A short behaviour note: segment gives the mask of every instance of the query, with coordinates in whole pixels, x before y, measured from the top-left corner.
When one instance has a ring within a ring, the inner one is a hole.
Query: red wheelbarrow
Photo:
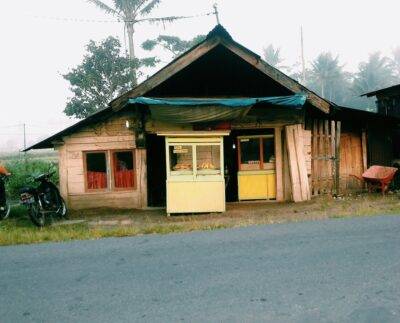
[[[389,185],[393,179],[398,169],[399,168],[373,165],[364,172],[361,177],[356,175],[349,175],[356,178],[366,184],[369,192],[373,189],[381,189],[383,195],[388,189]]]

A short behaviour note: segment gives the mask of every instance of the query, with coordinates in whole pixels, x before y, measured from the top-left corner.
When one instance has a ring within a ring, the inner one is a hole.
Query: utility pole
[[[27,124],[23,123],[23,137],[24,153],[24,160],[25,170],[26,172],[27,165],[27,161],[26,150],[25,152],[26,148],[26,125]]]
[[[23,137],[24,151],[26,148],[26,125],[27,124],[23,123]]]
[[[214,14],[216,18],[218,26],[220,23],[219,14],[218,10],[218,6],[217,3],[214,3],[213,7],[214,9]]]
[[[306,82],[306,70],[305,65],[304,48],[304,43],[303,32],[303,28],[302,25],[300,29],[301,35],[301,52],[302,68],[302,72],[303,84],[307,83]]]

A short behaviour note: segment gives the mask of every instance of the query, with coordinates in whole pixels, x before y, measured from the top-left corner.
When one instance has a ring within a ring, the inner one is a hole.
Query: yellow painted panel
[[[275,199],[276,197],[276,175],[274,174],[268,174],[267,177],[267,185],[268,189],[267,194],[267,199]]]
[[[206,182],[180,182],[172,181],[174,182],[167,181],[167,213],[191,213],[214,212],[225,212],[225,185],[223,180],[220,181]]]
[[[266,173],[264,172],[247,174],[244,172],[238,174],[238,182],[239,200],[244,200],[267,199],[272,199],[276,198],[276,173]]]

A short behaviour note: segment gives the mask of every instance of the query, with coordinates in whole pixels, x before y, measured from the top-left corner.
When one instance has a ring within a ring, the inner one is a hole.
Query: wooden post
[[[362,151],[363,165],[363,169],[364,173],[366,171],[368,167],[367,158],[367,134],[365,129],[363,129],[362,132]]]
[[[330,140],[331,144],[331,161],[332,179],[331,177],[332,183],[332,194],[336,194],[336,146],[336,124],[334,120],[332,120],[331,123],[331,136]]]
[[[313,195],[318,195],[319,189],[319,183],[318,178],[319,174],[318,165],[318,159],[317,161],[318,155],[318,120],[314,119],[313,123],[312,142],[312,167],[311,174],[313,183],[312,185],[313,191]]]
[[[333,184],[331,182],[331,175],[330,160],[329,158],[331,154],[330,152],[329,131],[329,120],[325,120],[324,123],[324,153],[325,157],[324,161],[325,177],[325,182],[324,180],[325,186],[325,192],[330,191],[332,191]]]
[[[319,125],[318,136],[319,140],[318,145],[318,154],[319,174],[319,185],[320,193],[324,192],[324,181],[325,173],[323,157],[324,155],[324,146],[323,125],[323,120],[319,120]]]
[[[337,120],[336,125],[336,130],[335,149],[335,178],[336,176],[335,185],[335,191],[336,195],[340,195],[340,147],[341,127],[341,122]]]
[[[58,153],[59,159],[59,181],[60,193],[63,198],[67,204],[67,206],[69,206],[68,191],[68,164],[67,166],[68,159],[66,146],[64,143],[63,145],[57,146],[56,145],[55,149]]]
[[[275,143],[276,175],[276,200],[279,201],[283,201],[284,199],[283,184],[283,164],[282,143],[282,128],[280,127],[276,127],[275,130]]]

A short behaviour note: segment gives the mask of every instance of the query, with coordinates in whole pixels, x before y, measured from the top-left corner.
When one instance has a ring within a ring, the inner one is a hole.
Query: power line
[[[120,22],[129,23],[134,23],[138,22],[139,23],[145,21],[159,20],[164,18],[157,18],[159,17],[151,18],[140,19],[136,21],[128,21],[130,20],[125,21],[121,19],[110,20],[100,19],[94,19],[80,18],[68,17],[46,16],[38,16],[36,15],[32,17],[36,19],[51,20],[63,22],[67,22],[88,23],[122,23]],[[198,18],[213,15],[215,15],[215,12],[208,12],[206,13],[193,15],[189,16],[185,16],[179,17],[177,17],[181,19]]]
[[[90,23],[119,23],[122,21],[118,19],[116,20],[102,20],[92,19],[80,18],[66,17],[46,16],[33,16],[33,18],[40,19],[48,20],[52,20],[64,22],[71,22]]]

